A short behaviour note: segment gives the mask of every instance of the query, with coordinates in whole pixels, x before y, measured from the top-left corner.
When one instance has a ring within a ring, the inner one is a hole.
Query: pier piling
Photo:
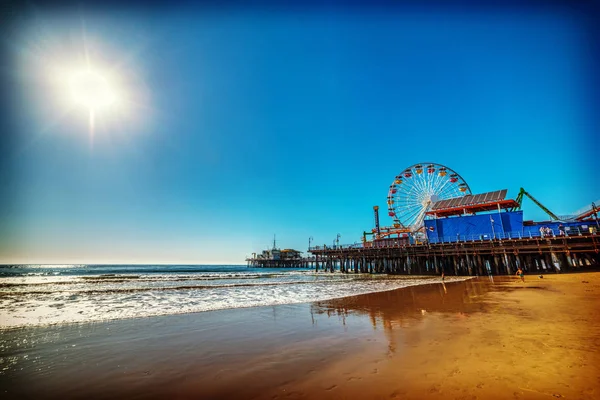
[[[483,275],[490,274],[501,275],[505,274],[510,275],[519,267],[531,273],[575,271],[585,268],[600,268],[599,242],[595,234],[565,237],[529,238],[499,239],[464,241],[457,241],[450,243],[436,243],[393,245],[367,243],[361,246],[351,245],[332,248],[318,246],[308,250],[314,255],[315,270],[318,271],[320,261],[324,270],[332,272],[336,269],[345,273],[383,273],[417,275],[437,275],[443,271],[457,275]]]

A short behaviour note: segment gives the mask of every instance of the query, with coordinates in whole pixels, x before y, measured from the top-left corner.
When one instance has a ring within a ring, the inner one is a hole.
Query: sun
[[[22,90],[35,99],[30,106],[40,121],[38,136],[50,131],[57,135],[73,137],[80,142],[88,136],[93,147],[95,134],[102,145],[110,145],[115,140],[128,140],[135,135],[145,133],[158,111],[152,103],[153,93],[142,57],[145,44],[140,42],[141,47],[131,47],[127,53],[95,33],[89,36],[86,32],[86,22],[81,15],[81,34],[77,35],[76,26],[61,20],[56,26],[43,24],[37,18],[15,36],[15,78],[24,83]],[[22,43],[23,48],[16,47]]]
[[[68,83],[71,100],[77,105],[83,106],[91,112],[99,111],[113,106],[116,102],[117,98],[115,89],[106,76],[89,68],[81,71],[74,72],[70,78]]]
[[[84,109],[89,119],[89,134],[92,141],[96,131],[96,120],[101,116],[103,121],[111,118],[111,114],[123,115],[124,109],[123,94],[120,88],[118,76],[109,69],[94,68],[89,62],[83,68],[75,69],[64,69],[63,75],[67,97],[73,110],[78,109]]]

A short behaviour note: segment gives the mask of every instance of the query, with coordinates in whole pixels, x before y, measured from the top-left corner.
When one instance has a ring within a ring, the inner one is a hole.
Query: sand
[[[9,331],[2,334],[1,345],[2,357],[0,383],[2,398],[63,398],[331,399],[600,399],[600,273],[590,273],[530,276],[522,283],[513,278],[477,278],[466,282],[429,285],[317,303],[220,311],[203,313]]]
[[[477,285],[486,285],[480,280],[469,289],[468,284],[465,302],[472,302],[466,311],[437,309],[430,301],[416,301],[416,305],[423,307],[425,316],[421,322],[402,329],[402,334],[393,329],[390,333],[390,351],[386,354],[379,353],[380,358],[352,368],[339,364],[332,368],[330,375],[342,374],[367,380],[368,384],[355,384],[337,378],[333,383],[339,383],[336,395],[319,396],[323,398],[351,398],[360,391],[370,398],[435,399],[543,399],[551,398],[600,399],[600,302],[600,274],[547,275],[542,279],[527,276],[524,285],[516,280],[498,279],[488,287],[478,290]],[[390,326],[398,325],[401,320],[384,308],[390,315],[386,318]],[[325,383],[321,379],[306,382],[307,387]]]

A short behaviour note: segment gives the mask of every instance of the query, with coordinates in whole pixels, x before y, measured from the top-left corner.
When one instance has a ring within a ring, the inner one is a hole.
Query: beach
[[[524,284],[513,277],[480,277],[460,282],[443,283],[439,280],[425,285],[309,303],[224,310],[99,322],[12,329],[2,333],[1,394],[4,399],[127,398],[152,399],[166,398],[239,399],[541,399],[594,399],[600,397],[600,272],[571,274],[526,275]]]

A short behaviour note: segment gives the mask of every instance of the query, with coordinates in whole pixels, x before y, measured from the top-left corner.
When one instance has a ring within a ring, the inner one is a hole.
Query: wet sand
[[[543,279],[528,275],[524,284],[513,278],[479,278],[460,283],[434,284],[317,303],[243,309],[76,325],[21,329],[3,332],[0,341],[0,392],[2,398],[62,398],[304,399],[600,399],[600,273],[545,275]]]

